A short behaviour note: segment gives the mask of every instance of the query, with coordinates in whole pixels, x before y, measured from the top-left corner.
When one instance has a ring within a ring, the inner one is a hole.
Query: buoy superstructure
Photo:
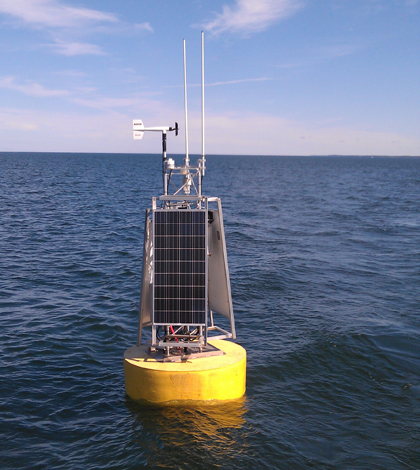
[[[178,125],[146,128],[140,118],[133,121],[133,139],[142,139],[144,132],[153,131],[162,133],[162,159],[163,195],[152,198],[152,207],[146,210],[145,218],[142,286],[137,343],[124,353],[125,386],[127,395],[132,399],[155,403],[178,401],[234,400],[244,396],[246,381],[246,350],[232,341],[236,336],[221,202],[220,198],[202,195],[202,182],[206,169],[204,146],[204,36],[202,32],[202,154],[195,165],[190,164],[188,145],[188,126],[185,39],[183,43],[184,55],[185,156],[182,165],[177,166],[173,158],[168,158],[166,150],[167,133],[179,131]],[[222,323],[222,327],[216,324],[217,317]],[[150,330],[150,339],[145,336]]]

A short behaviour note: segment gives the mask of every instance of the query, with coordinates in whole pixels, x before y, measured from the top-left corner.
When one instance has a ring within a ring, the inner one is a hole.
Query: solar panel
[[[154,277],[153,288],[153,323],[159,325],[206,325],[206,269],[207,265],[206,248],[206,235],[207,219],[205,210],[158,209],[153,214]]]

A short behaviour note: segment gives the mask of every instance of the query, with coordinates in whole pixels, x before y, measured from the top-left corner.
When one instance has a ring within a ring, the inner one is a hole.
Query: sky
[[[132,139],[132,119],[142,119],[146,126],[180,126],[179,136],[168,134],[168,153],[183,153],[184,147],[183,39],[186,39],[189,148],[191,154],[201,154],[201,30],[205,36],[205,148],[207,154],[290,155],[420,155],[420,0],[190,0],[0,0],[0,151],[154,153],[162,151],[160,133],[146,133],[142,141]]]

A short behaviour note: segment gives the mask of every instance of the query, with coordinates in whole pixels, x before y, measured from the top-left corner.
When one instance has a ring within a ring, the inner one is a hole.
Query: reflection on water
[[[182,469],[182,461],[194,458],[199,468],[211,468],[227,458],[244,454],[246,447],[245,443],[249,430],[243,415],[247,412],[246,398],[225,402],[203,402],[173,403],[165,405],[154,405],[139,403],[127,398],[126,405],[134,418],[137,437],[145,441],[142,446],[147,445],[148,465],[169,466],[179,465]]]

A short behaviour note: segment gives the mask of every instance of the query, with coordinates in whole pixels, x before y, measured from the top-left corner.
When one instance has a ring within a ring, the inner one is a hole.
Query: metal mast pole
[[[199,194],[202,195],[202,179],[205,174],[205,128],[204,105],[204,33],[202,30],[201,35],[201,101],[202,101],[201,105],[202,134],[202,154],[201,163],[200,168],[201,166],[199,177]]]
[[[168,186],[167,182],[166,161],[167,161],[166,140],[167,135],[165,130],[163,130],[162,133],[162,163],[163,181],[163,185],[164,195],[167,195],[167,186]]]
[[[188,138],[188,126],[187,105],[187,92],[186,71],[186,47],[185,38],[183,41],[184,69],[184,97],[185,119],[185,158],[184,163],[186,168],[187,167],[189,166],[189,159]]]

